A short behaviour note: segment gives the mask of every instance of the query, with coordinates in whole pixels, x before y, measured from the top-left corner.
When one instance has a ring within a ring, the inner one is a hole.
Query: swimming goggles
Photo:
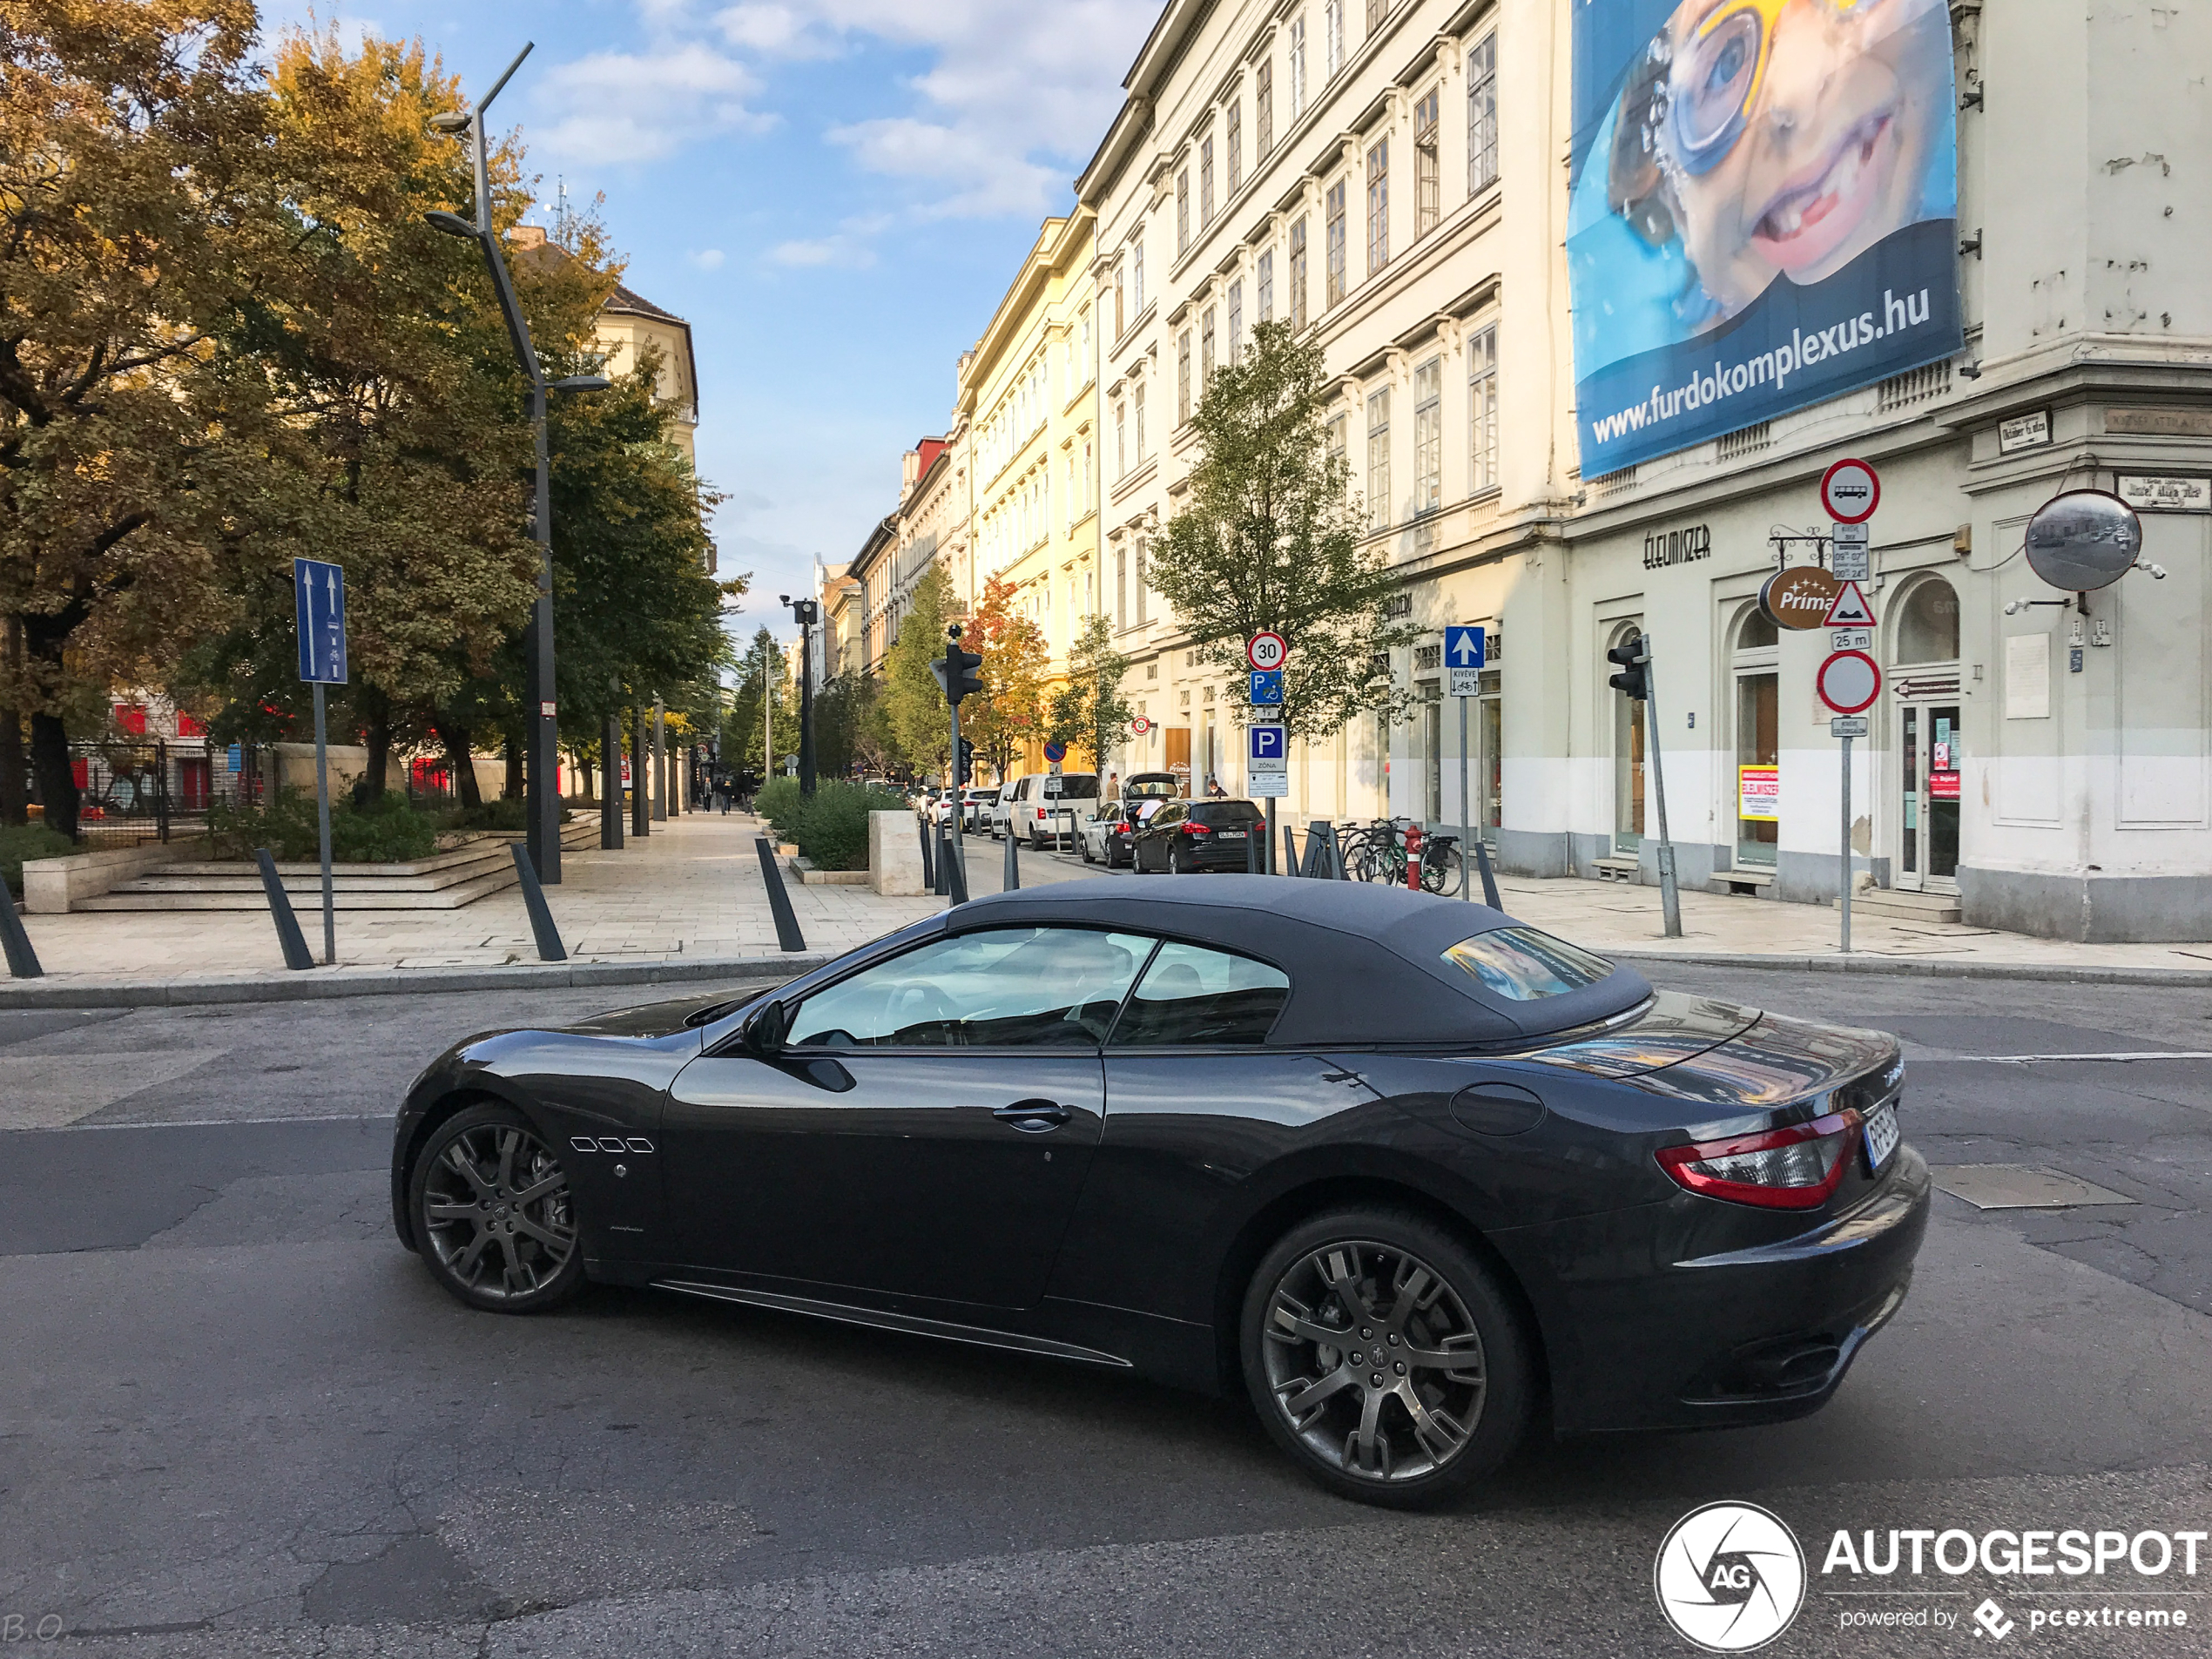
[[[1719,164],[1742,135],[1764,81],[1779,19],[1797,0],[1738,0],[1717,8],[1695,27],[1689,40],[1676,51],[1669,87],[1669,126],[1675,158],[1688,173],[1700,176]],[[1803,0],[1833,15],[1864,14],[1881,7],[1884,0]]]

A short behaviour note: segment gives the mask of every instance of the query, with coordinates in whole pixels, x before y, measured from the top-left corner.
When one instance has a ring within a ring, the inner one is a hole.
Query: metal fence
[[[88,846],[125,845],[205,831],[211,806],[260,799],[265,775],[244,752],[192,742],[155,741],[109,740],[71,743],[71,768],[79,795],[78,819],[81,840]]]

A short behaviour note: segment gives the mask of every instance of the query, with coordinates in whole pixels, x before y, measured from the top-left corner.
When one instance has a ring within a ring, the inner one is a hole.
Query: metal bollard
[[[1015,838],[1009,822],[1005,846],[1004,861],[1002,875],[1002,891],[1010,892],[1018,890],[1021,886],[1018,855]]]
[[[546,900],[536,872],[529,859],[525,844],[518,840],[509,845],[517,868],[525,906],[530,920],[541,961],[566,961],[568,956]]]
[[[762,867],[765,884],[778,935],[779,949],[786,952],[800,952],[806,948],[772,844],[765,838],[756,838],[756,846]]]
[[[917,830],[921,848],[924,886],[938,894],[945,890],[939,881],[928,822],[924,817],[917,815]]]
[[[1246,837],[1247,865],[1246,874],[1259,874],[1264,870],[1264,830],[1256,834],[1248,830]]]
[[[255,855],[287,969],[302,971],[314,966],[292,906],[277,872],[272,853],[266,847],[257,849]]]
[[[1476,861],[1484,893],[1484,901],[1490,908],[1502,910],[1502,906],[1486,844],[1478,832],[1474,838]]]
[[[965,872],[955,842],[948,828],[941,828],[938,856],[940,866],[947,874],[946,887],[951,907],[968,902],[968,894]]]
[[[15,900],[8,893],[3,884],[0,884],[0,947],[4,947],[5,960],[11,977],[26,979],[42,977],[43,972],[24,926],[16,909]]]
[[[1285,875],[1295,877],[1302,874],[1295,830],[1292,825],[1286,821],[1282,826],[1284,853],[1283,871]]]

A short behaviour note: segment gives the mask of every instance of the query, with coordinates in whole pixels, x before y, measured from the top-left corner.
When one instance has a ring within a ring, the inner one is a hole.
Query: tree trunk
[[[366,762],[363,775],[353,792],[356,806],[371,806],[381,800],[385,792],[391,756],[392,738],[388,699],[374,688],[364,685],[359,707],[365,721]]]
[[[473,760],[472,734],[469,729],[442,718],[433,720],[433,729],[443,747],[459,801],[464,809],[474,810],[480,808],[482,803]]]
[[[57,715],[34,712],[30,721],[31,758],[46,826],[76,841],[78,836],[78,793],[73,776],[65,728]]]
[[[0,825],[19,826],[27,822],[28,799],[25,773],[25,755],[20,717],[14,708],[0,708]]]
[[[523,746],[512,732],[507,735],[504,743],[505,773],[502,786],[502,795],[505,799],[516,799],[524,798],[526,792]]]

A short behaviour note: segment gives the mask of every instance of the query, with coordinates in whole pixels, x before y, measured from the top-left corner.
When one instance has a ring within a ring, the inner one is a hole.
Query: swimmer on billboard
[[[1575,10],[1575,123],[1568,238],[1583,475],[1592,476],[1696,443],[1952,354],[1962,345],[1957,293],[1955,105],[1949,19],[1944,0],[1578,0]]]

